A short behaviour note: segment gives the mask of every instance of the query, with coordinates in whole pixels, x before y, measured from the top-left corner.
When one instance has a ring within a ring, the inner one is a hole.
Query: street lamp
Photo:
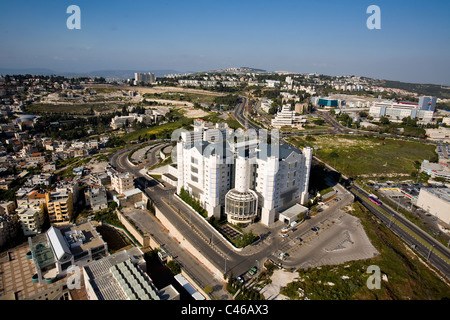
[[[390,220],[390,222],[388,228],[392,227],[391,226],[394,215],[393,213],[392,216]]]
[[[225,257],[225,271],[224,269],[225,272],[224,273],[226,274],[226,267],[228,254],[226,254]]]
[[[427,257],[427,261],[428,261],[431,254],[432,250],[433,249],[435,245],[433,244],[430,248],[430,250]]]

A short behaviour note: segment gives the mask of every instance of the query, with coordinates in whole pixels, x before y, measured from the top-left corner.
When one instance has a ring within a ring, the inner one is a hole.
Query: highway
[[[450,273],[449,264],[450,258],[450,250],[444,246],[438,241],[411,222],[404,217],[398,214],[392,209],[383,204],[380,206],[390,217],[388,217],[375,208],[372,203],[367,199],[368,193],[356,184],[352,182],[352,188],[347,189],[354,195],[356,201],[360,202],[373,214],[381,221],[389,226],[393,232],[420,254],[432,265],[450,280]],[[335,133],[345,133],[351,131],[339,123],[328,114],[320,112],[319,114],[322,118],[333,126]],[[245,97],[243,101],[234,111],[235,116],[241,124],[245,124],[246,122],[243,112],[246,102]],[[356,134],[368,134],[365,131],[353,130]],[[257,126],[249,121],[249,126],[255,129],[259,129]],[[328,168],[334,171],[334,169],[327,165]],[[377,132],[371,134],[379,135]],[[395,223],[397,220],[399,224]]]
[[[136,181],[138,185],[177,229],[182,233],[184,238],[192,244],[218,269],[225,273],[231,273],[235,276],[245,273],[249,268],[264,261],[268,258],[275,260],[278,252],[286,246],[279,234],[280,227],[271,229],[266,233],[261,235],[264,240],[257,245],[248,246],[239,252],[225,240],[220,237],[218,232],[203,218],[196,214],[174,195],[174,188],[167,187],[141,172],[127,160],[128,153],[137,146],[133,145],[117,152],[110,159],[110,164],[120,170],[131,172],[137,176]],[[390,221],[387,217],[372,206],[361,194],[365,196],[365,192],[354,184],[349,190],[367,209],[384,223],[388,224],[395,233],[407,243],[416,245],[415,250],[426,258],[432,264],[449,278],[448,264],[435,253],[438,252],[448,258],[448,250],[428,235],[384,206],[382,208],[387,212],[394,213],[394,218],[403,223],[411,231],[406,231]],[[162,233],[156,237],[164,238],[167,242],[164,247],[171,255],[176,257],[177,261],[189,271],[191,275],[201,285],[210,285],[215,278],[205,267],[198,263],[193,262],[193,257]],[[247,123],[243,114],[247,103],[247,98],[241,96],[241,100],[232,113],[242,125],[258,130],[258,126],[249,121]],[[134,221],[143,228],[150,223],[155,223],[149,213],[145,221]],[[153,149],[150,156],[151,162],[157,161],[156,153],[161,146]],[[293,235],[302,233],[303,227]],[[431,245],[432,250],[430,252],[430,246],[424,245],[423,242]],[[415,234],[420,240],[415,239],[411,234]],[[149,167],[155,163],[148,163]]]
[[[397,212],[384,204],[378,206],[387,213],[387,215],[377,210],[373,203],[368,200],[369,193],[364,190],[356,184],[352,183],[350,190],[355,196],[355,200],[359,201],[373,214],[382,222],[388,226],[393,232],[409,245],[417,252],[423,256],[428,262],[439,270],[450,280],[450,270],[449,266],[450,256],[450,250],[444,246],[438,241],[433,238],[427,233],[421,229]]]
[[[110,158],[110,164],[117,169],[120,170],[133,173],[137,178],[135,180],[140,189],[145,191],[146,195],[152,200],[155,205],[178,230],[182,232],[184,238],[196,247],[212,263],[221,271],[238,275],[242,274],[249,270],[254,265],[256,261],[263,262],[266,258],[274,253],[275,248],[269,245],[282,240],[273,236],[273,241],[269,240],[258,246],[249,246],[240,251],[238,251],[229,244],[229,242],[221,238],[219,233],[203,218],[199,214],[193,213],[191,209],[174,195],[175,191],[174,187],[166,187],[160,183],[136,169],[132,164],[127,161],[128,153],[137,146],[133,146],[119,151]],[[200,279],[205,278],[205,275],[211,275],[203,268],[197,266],[194,270],[190,270],[195,273],[195,278]],[[151,219],[150,213],[145,221],[136,221],[134,222],[145,224]],[[183,257],[180,253],[179,259],[183,265],[183,260],[188,260],[187,256]],[[154,148],[155,153],[159,148]],[[207,282],[206,278],[203,282]]]
[[[246,97],[242,96],[240,96],[241,102],[237,104],[237,105],[233,111],[233,114],[235,117],[245,128],[258,130],[261,128],[258,126],[244,117],[244,112],[248,101]]]

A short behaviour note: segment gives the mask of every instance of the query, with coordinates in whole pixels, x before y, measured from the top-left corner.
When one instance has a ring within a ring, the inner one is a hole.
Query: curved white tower
[[[231,190],[226,194],[225,201],[225,213],[226,213],[228,222],[236,224],[239,223],[251,223],[257,217],[257,196],[255,192],[249,189],[250,183],[250,170],[249,161],[245,157],[237,156],[235,164],[235,188]]]

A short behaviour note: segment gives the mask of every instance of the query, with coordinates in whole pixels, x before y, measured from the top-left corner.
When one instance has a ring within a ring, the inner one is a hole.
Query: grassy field
[[[359,203],[353,203],[351,214],[359,218],[366,232],[372,243],[380,253],[377,257],[365,260],[349,262],[340,265],[328,266],[299,270],[299,281],[290,282],[281,292],[292,299],[301,299],[307,297],[312,300],[409,300],[437,300],[450,298],[450,286],[442,280],[432,271],[384,225],[377,223],[376,219]],[[373,274],[367,272],[368,267],[372,265],[379,266],[382,278],[380,289],[368,289],[367,280]],[[299,292],[303,292],[304,296],[299,296]]]
[[[107,103],[91,103],[69,104],[71,103],[63,104],[34,103],[26,107],[27,112],[34,113],[38,113],[42,112],[49,113],[57,113],[80,114],[90,114],[91,108],[95,111],[102,112],[113,112],[117,110],[121,110],[124,106],[133,105],[129,102],[109,102]]]
[[[319,148],[314,151],[316,156],[330,165],[334,167],[345,175],[353,177],[357,176],[378,175],[394,176],[399,175],[409,176],[413,172],[417,172],[416,162],[420,163],[425,159],[429,160],[436,157],[435,146],[417,142],[389,139],[382,137],[359,136],[353,135],[324,135],[320,136],[298,137],[291,138],[290,142],[298,146],[303,146],[308,145]]]

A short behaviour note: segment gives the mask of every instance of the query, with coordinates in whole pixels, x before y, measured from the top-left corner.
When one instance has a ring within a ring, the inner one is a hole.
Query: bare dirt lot
[[[208,95],[221,96],[226,95],[225,93],[206,91],[208,90],[194,89],[190,88],[174,87],[146,87],[124,86],[116,86],[101,84],[87,84],[86,87],[97,88],[106,88],[126,90],[133,90],[139,92],[141,95],[147,93],[153,93],[176,92],[187,92]]]
[[[266,300],[288,300],[289,298],[281,294],[280,293],[281,288],[285,286],[289,283],[295,280],[295,278],[298,278],[298,272],[292,272],[284,271],[280,269],[276,269],[271,277],[272,283],[271,283],[263,288],[260,293],[263,294]]]

